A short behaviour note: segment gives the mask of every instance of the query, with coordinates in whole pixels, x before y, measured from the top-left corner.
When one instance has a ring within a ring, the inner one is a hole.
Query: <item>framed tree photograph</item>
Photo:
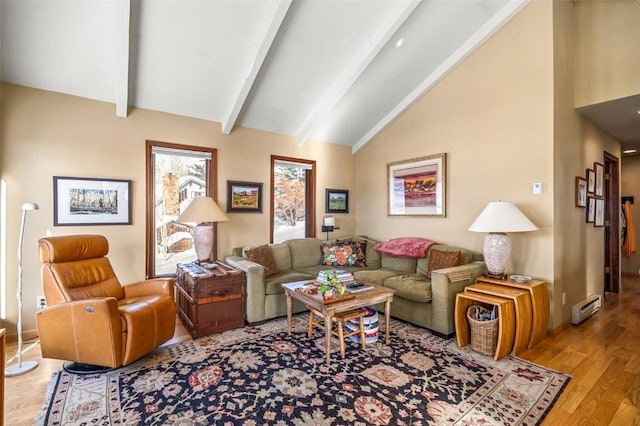
[[[587,201],[587,183],[586,179],[582,177],[576,176],[575,181],[575,207],[586,207]]]
[[[587,190],[587,194],[591,195],[595,195],[595,171],[592,169],[586,169]]]
[[[588,196],[587,201],[586,218],[586,222],[589,223],[594,223],[595,219],[595,198],[590,196]]]
[[[131,213],[132,209],[131,190],[133,181],[127,180],[91,178],[67,177],[53,176],[54,226],[111,225],[128,225],[132,223]]]
[[[327,188],[325,192],[326,194],[326,203],[325,213],[349,213],[349,190],[331,189]]]
[[[228,199],[226,212],[232,212],[257,213],[262,213],[262,183],[255,182],[233,181],[227,180],[227,195]]]
[[[595,200],[595,217],[594,226],[597,227],[603,227],[604,225],[604,208],[605,204],[604,199],[599,198]]]
[[[446,185],[446,154],[442,153],[398,162],[388,163],[387,168],[388,202],[388,215],[420,215],[445,217]]]
[[[602,197],[604,194],[604,165],[598,162],[594,162],[595,180],[595,197]]]

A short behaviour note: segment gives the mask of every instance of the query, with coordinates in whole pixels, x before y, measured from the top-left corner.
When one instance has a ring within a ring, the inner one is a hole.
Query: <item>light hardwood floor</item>
[[[607,294],[607,300],[600,312],[579,326],[568,326],[551,334],[536,347],[523,353],[521,357],[542,365],[570,374],[572,379],[544,421],[542,425],[640,425],[640,277],[623,277],[621,294]],[[36,359],[40,364],[35,370],[24,375],[6,379],[5,398],[5,419],[7,425],[30,425],[39,412],[52,374],[61,368],[62,361],[41,358],[37,338],[22,346],[26,351],[22,359]],[[167,345],[191,338],[178,319],[175,337]],[[7,346],[8,362],[13,364],[16,344]]]

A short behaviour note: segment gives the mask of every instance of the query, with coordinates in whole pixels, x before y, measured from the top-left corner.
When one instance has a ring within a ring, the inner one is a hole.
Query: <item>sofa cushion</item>
[[[395,270],[383,269],[370,270],[366,269],[363,269],[352,273],[356,281],[367,283],[371,283],[379,285],[383,285],[386,279],[394,276],[401,275],[404,273]]]
[[[429,270],[426,278],[431,278],[431,272],[435,270],[456,266],[460,265],[461,251],[451,251],[431,250],[429,258]]]
[[[264,276],[267,277],[278,273],[278,269],[275,261],[271,247],[267,244],[260,246],[256,247],[246,250],[245,253],[246,258],[265,267],[265,272]]]
[[[381,261],[381,267],[387,269],[398,271],[397,275],[402,273],[407,274],[416,273],[417,262],[416,259],[411,258],[407,258],[386,256],[382,256]]]
[[[355,248],[356,260],[355,265],[348,265],[350,266],[367,267],[366,258],[366,254],[367,244],[366,240],[352,241],[354,240],[337,240],[336,243],[338,245],[350,244]]]
[[[313,238],[299,238],[297,239],[291,239],[284,242],[283,244],[289,246],[291,259],[291,269],[298,269],[321,264],[322,257],[320,247],[323,241]]]
[[[265,279],[265,294],[269,295],[272,294],[283,294],[284,290],[282,286],[283,283],[289,283],[298,281],[302,281],[313,280],[315,277],[307,273],[296,271],[291,270],[289,271],[284,271]]]
[[[387,278],[384,282],[384,286],[396,290],[396,296],[412,301],[424,303],[430,302],[432,298],[431,283],[423,274],[406,274]]]
[[[356,266],[358,260],[355,245],[349,244],[344,244],[328,245],[324,244],[321,246],[322,254],[322,264],[328,266],[340,267],[345,266]]]

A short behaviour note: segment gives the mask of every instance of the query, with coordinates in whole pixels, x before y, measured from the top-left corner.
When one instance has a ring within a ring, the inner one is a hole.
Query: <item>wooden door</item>
[[[619,225],[621,208],[619,190],[619,159],[606,151],[604,153],[604,171],[605,177],[604,186],[605,208],[605,242],[604,277],[604,285],[605,297],[607,292],[611,292],[618,293],[620,284],[620,230]]]

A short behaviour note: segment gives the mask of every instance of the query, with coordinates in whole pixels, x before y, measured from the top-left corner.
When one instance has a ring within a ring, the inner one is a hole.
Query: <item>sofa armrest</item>
[[[36,323],[43,357],[73,361],[116,368],[122,364],[123,354],[120,320],[117,300],[113,297],[88,299],[59,304],[36,312]]]
[[[436,270],[432,271],[431,276],[432,302],[433,316],[433,329],[447,335],[451,334],[455,331],[454,320],[454,311],[456,294],[464,290],[465,287],[473,283],[477,277],[482,275],[487,271],[484,262],[474,262],[453,267]]]
[[[259,264],[242,257],[236,256],[226,256],[225,263],[237,269],[244,271],[246,276],[246,317],[247,322],[252,323],[265,320],[265,309],[266,287],[264,277],[265,271],[265,267]]]
[[[151,279],[132,283],[123,286],[125,293],[125,298],[130,298],[158,294],[168,294],[173,300],[174,296],[174,278],[155,278]]]

